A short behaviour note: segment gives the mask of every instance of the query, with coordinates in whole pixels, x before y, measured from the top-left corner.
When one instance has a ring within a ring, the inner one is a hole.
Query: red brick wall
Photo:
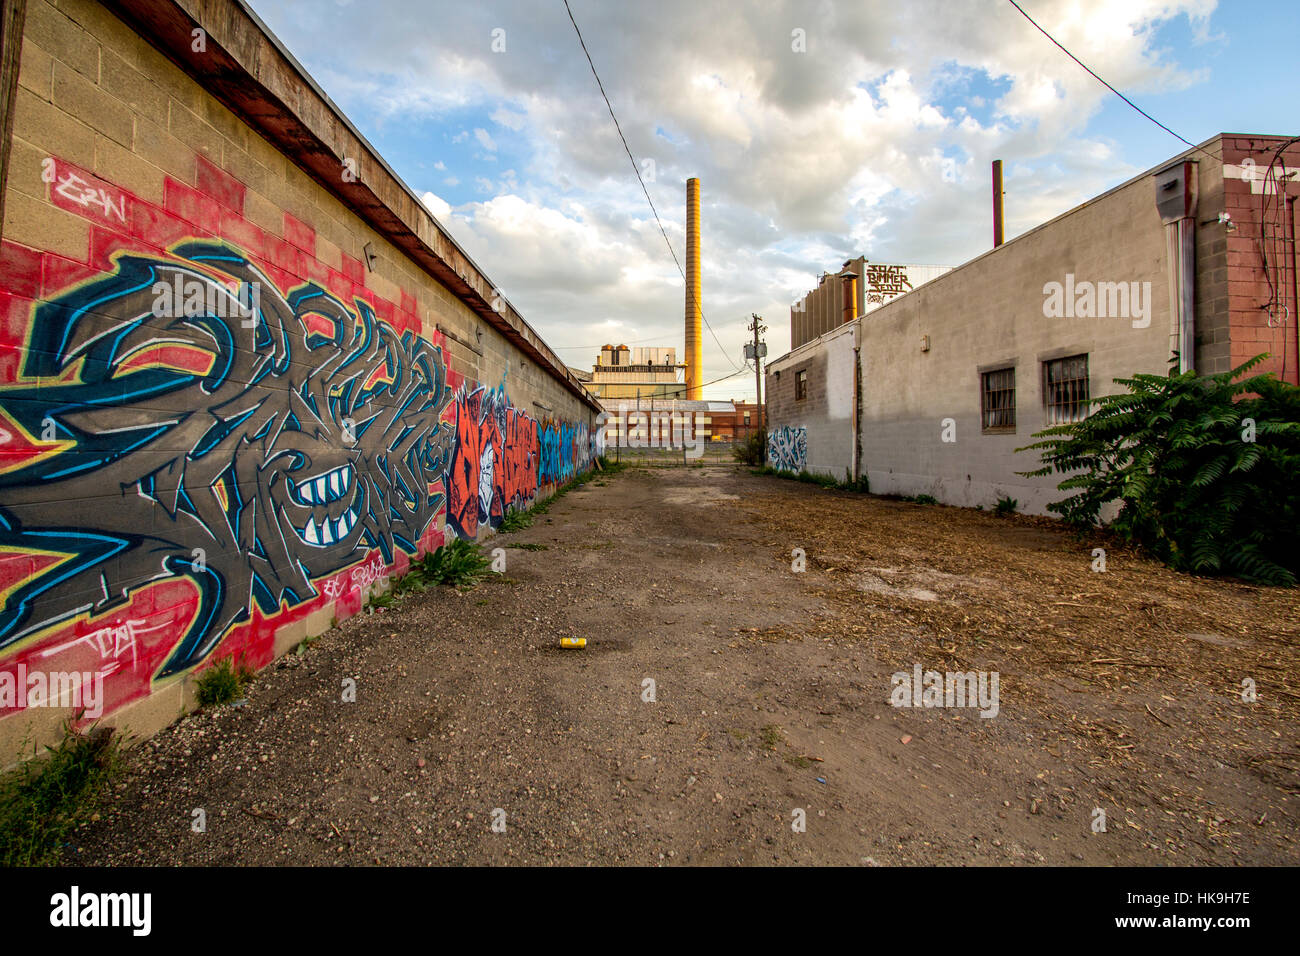
[[[1277,149],[1285,140],[1244,136],[1223,138],[1224,184],[1224,208],[1237,227],[1227,234],[1227,273],[1231,363],[1233,367],[1264,351],[1271,356],[1256,370],[1272,372],[1289,383],[1300,384],[1296,331],[1300,305],[1295,299],[1289,239],[1297,226],[1288,214],[1287,196],[1300,196],[1300,184],[1278,186],[1266,177],[1275,155],[1274,176],[1300,172],[1300,144],[1291,145],[1278,154]],[[1249,166],[1247,160],[1254,160],[1254,183],[1230,167]],[[1263,252],[1269,257],[1266,273]],[[1270,293],[1270,277],[1274,288]]]

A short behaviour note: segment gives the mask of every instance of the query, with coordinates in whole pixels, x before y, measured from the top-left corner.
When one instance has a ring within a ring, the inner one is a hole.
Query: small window
[[[984,433],[1015,432],[1016,423],[1015,368],[1007,368],[983,373],[981,379],[982,428]]]
[[[1088,358],[1086,354],[1044,362],[1044,401],[1047,424],[1052,425],[1081,421],[1086,416],[1089,403]]]
[[[750,423],[750,411],[745,411],[743,416],[744,420],[744,425],[748,426]]]
[[[796,400],[805,400],[807,397],[807,374],[806,370],[800,370],[796,373],[795,394]]]

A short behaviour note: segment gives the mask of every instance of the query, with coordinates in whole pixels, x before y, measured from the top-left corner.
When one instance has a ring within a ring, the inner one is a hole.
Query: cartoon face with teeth
[[[328,473],[304,479],[301,484],[294,482],[292,478],[286,478],[289,493],[298,503],[308,506],[326,505],[343,499],[353,484],[352,478],[353,468],[348,465],[332,469]],[[337,518],[322,517],[318,525],[314,519],[309,518],[302,531],[302,539],[309,545],[326,547],[345,539],[359,518],[358,507],[350,507]],[[359,507],[360,496],[355,497]]]
[[[47,433],[52,420],[58,450],[0,474],[0,546],[30,547],[35,537],[71,555],[57,575],[38,575],[10,593],[0,613],[0,650],[34,631],[90,608],[97,614],[125,603],[131,590],[166,574],[187,576],[200,591],[198,614],[159,676],[180,672],[203,660],[231,626],[247,617],[253,600],[268,614],[316,595],[313,581],[367,557],[376,548],[388,564],[399,550],[411,553],[440,510],[451,435],[440,417],[450,398],[441,349],[378,321],[365,301],[355,300],[352,308],[312,283],[285,294],[237,250],[223,243],[192,242],[174,250],[175,259],[120,255],[115,273],[38,306],[19,382],[0,390],[0,414],[33,435]],[[223,295],[257,284],[256,315],[225,317],[204,311],[178,315],[156,315],[151,287],[176,280],[217,285]]]

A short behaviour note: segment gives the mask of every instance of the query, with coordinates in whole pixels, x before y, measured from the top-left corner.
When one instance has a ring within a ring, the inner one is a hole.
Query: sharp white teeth
[[[310,518],[304,528],[304,539],[307,543],[315,545],[319,543],[316,528],[314,523]]]
[[[337,470],[329,474],[330,487],[336,498],[341,496],[343,489],[340,480],[339,472]]]
[[[325,477],[323,476],[316,479],[314,483],[318,502],[323,502],[326,500],[327,484]]]
[[[346,469],[342,469],[342,485],[344,492],[350,487],[350,470],[345,468]]]

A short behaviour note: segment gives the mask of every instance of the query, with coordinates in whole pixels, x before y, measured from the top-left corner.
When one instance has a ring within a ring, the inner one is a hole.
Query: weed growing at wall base
[[[253,671],[243,662],[235,664],[230,657],[226,657],[202,673],[196,680],[196,697],[199,704],[204,707],[229,703],[241,697],[246,687],[253,679]]]
[[[525,529],[532,525],[532,516],[527,510],[518,508],[507,511],[496,529],[498,533],[506,534]]]
[[[474,544],[462,539],[457,539],[449,544],[426,555],[418,562],[412,562],[412,573],[419,573],[422,579],[430,584],[451,586],[460,588],[474,587],[489,570],[490,562]]]
[[[57,746],[47,747],[45,756],[28,761],[0,781],[0,866],[48,865],[57,863],[69,835],[90,815],[106,788],[121,770],[123,762],[118,738],[110,729],[96,727],[84,735],[74,732],[70,723],[65,723],[63,739]]]
[[[766,466],[750,470],[751,474],[757,476],[773,476],[815,485],[832,490],[849,491],[862,494],[870,494],[869,478],[864,474],[857,479],[853,479],[847,470],[843,480],[838,480],[828,474],[811,472],[805,469],[797,472]]]

